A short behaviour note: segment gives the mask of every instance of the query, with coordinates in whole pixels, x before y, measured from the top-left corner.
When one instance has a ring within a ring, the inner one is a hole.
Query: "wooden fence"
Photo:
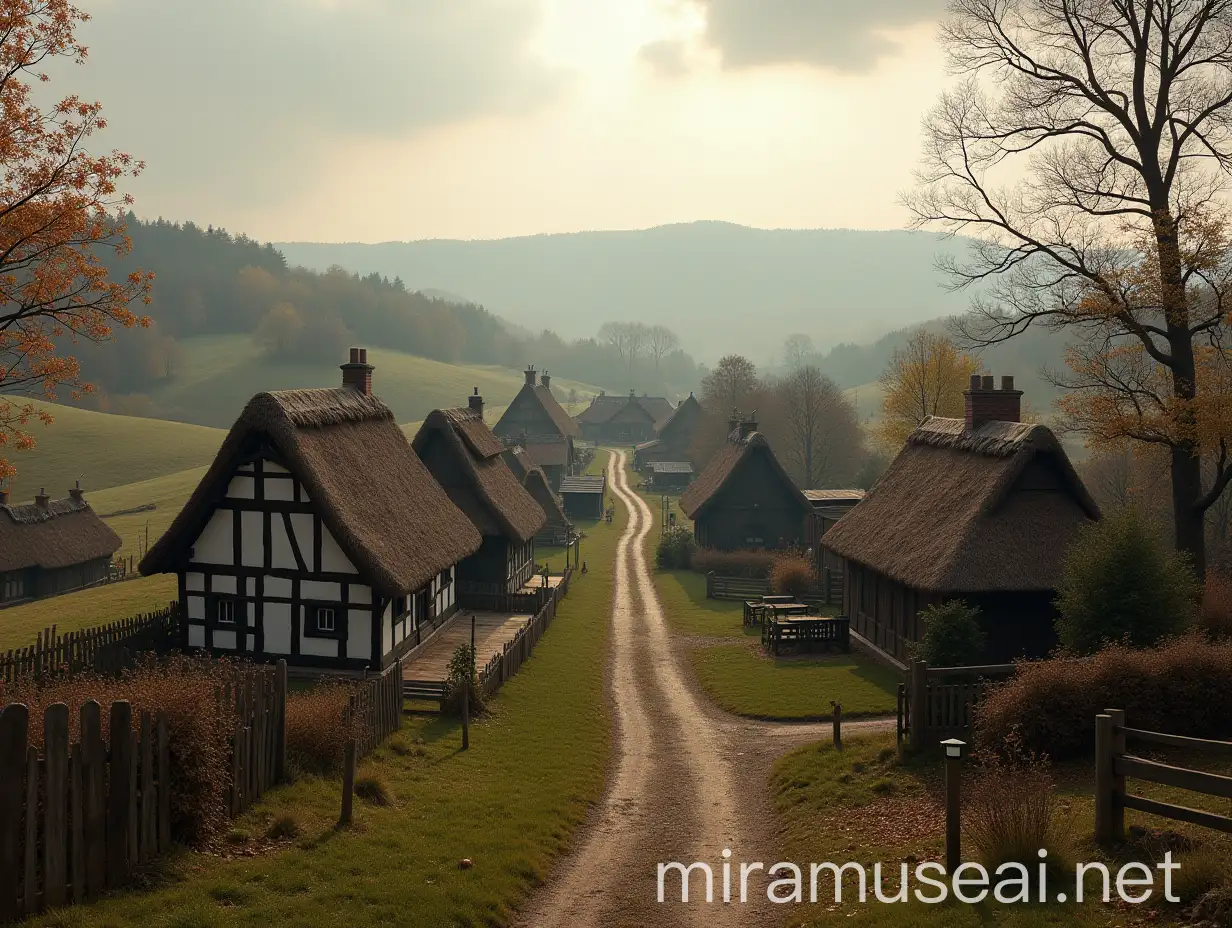
[[[1232,833],[1232,817],[1127,793],[1125,781],[1127,777],[1151,782],[1224,799],[1232,799],[1232,777],[1174,766],[1128,754],[1127,739],[1154,745],[1232,756],[1232,742],[1201,739],[1130,728],[1126,726],[1124,710],[1109,709],[1096,716],[1096,780],[1095,837],[1097,841],[1123,840],[1125,835],[1124,809],[1132,809],[1225,832]]]
[[[356,741],[357,757],[361,758],[368,755],[387,737],[400,729],[402,721],[402,689],[403,661],[399,658],[379,676],[362,682],[351,697],[343,719],[344,731],[353,731]]]
[[[910,664],[906,680],[898,686],[897,734],[900,746],[905,740],[912,751],[934,746],[946,738],[969,738],[975,709],[991,683],[1014,673],[1015,665],[1011,664],[932,668],[924,661],[915,660]]]
[[[279,660],[276,665],[233,665],[231,680],[217,688],[216,698],[221,709],[232,718],[230,813],[233,817],[243,812],[263,793],[285,779],[286,749],[287,666],[285,660]]]
[[[547,588],[530,592],[508,593],[460,592],[458,601],[461,608],[475,611],[517,614],[522,613],[533,615],[539,611],[550,596],[551,590]]]
[[[478,673],[479,690],[485,698],[491,698],[506,680],[513,676],[530,656],[535,646],[555,617],[558,602],[567,594],[572,572],[567,570],[559,586],[543,590],[545,604],[518,632],[513,639],[506,643],[501,653],[494,655]]]
[[[0,681],[10,683],[27,676],[40,677],[77,672],[115,673],[129,665],[134,655],[140,652],[162,653],[179,644],[180,623],[178,603],[173,601],[164,609],[100,626],[59,635],[54,625],[39,634],[34,645],[0,654]]]
[[[706,573],[706,598],[725,600],[752,600],[771,594],[771,581],[767,578],[732,577],[716,575],[713,571]],[[842,604],[843,598],[842,575],[838,572],[825,569],[822,575],[801,599],[806,603],[824,605]]]

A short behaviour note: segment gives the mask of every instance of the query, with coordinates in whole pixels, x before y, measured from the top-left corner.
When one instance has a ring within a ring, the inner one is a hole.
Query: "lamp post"
[[[961,864],[960,836],[961,828],[961,763],[966,743],[960,740],[951,738],[941,742],[945,752],[946,840],[946,870],[948,875],[953,875]]]

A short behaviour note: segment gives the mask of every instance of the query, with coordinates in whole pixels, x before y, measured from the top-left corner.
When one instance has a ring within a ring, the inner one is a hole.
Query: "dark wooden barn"
[[[655,438],[635,446],[634,467],[643,472],[654,462],[673,462],[686,461],[693,463],[692,448],[695,432],[704,415],[704,410],[691,392],[689,397],[680,403],[657,429]]]
[[[542,468],[552,488],[559,488],[561,479],[574,473],[576,462],[574,440],[579,434],[578,426],[556,399],[550,389],[551,377],[545,370],[541,376],[531,367],[525,371],[525,382],[492,430],[499,437],[508,445],[516,444],[522,448],[534,464]]]
[[[544,512],[503,458],[507,446],[483,423],[481,402],[473,396],[471,406],[430,412],[412,443],[414,450],[451,499],[473,523],[484,539],[480,549],[460,563],[458,573],[461,593],[496,594],[518,591],[534,574],[534,538],[547,522]]]
[[[65,499],[51,500],[43,490],[31,504],[15,505],[9,503],[8,491],[0,491],[0,607],[80,589],[104,582],[108,577],[112,557],[122,544],[120,537],[93,512],[78,486]]]
[[[680,498],[680,507],[694,523],[694,535],[699,546],[724,550],[801,547],[813,506],[791,479],[775,456],[764,434],[757,430],[757,421],[746,420],[736,424],[726,441],[706,468]]]
[[[599,519],[604,517],[607,485],[605,476],[581,476],[567,478],[562,482],[561,497],[566,514],[571,518],[580,519]]]
[[[979,607],[988,639],[987,662],[1047,654],[1056,644],[1054,600],[1066,550],[1080,528],[1100,514],[1054,434],[1046,426],[1019,422],[1021,391],[1014,390],[1012,377],[1003,377],[1000,391],[993,388],[993,378],[975,376],[967,392],[965,419],[929,418],[913,432],[900,454],[863,500],[826,533],[821,544],[843,559],[845,574],[844,609],[857,633],[901,662],[924,631],[917,613],[931,605],[959,598]]]
[[[560,546],[567,544],[572,534],[572,527],[563,508],[562,501],[553,490],[543,469],[534,463],[526,452],[519,447],[505,449],[504,455],[506,462],[515,475],[521,480],[524,487],[540,506],[544,513],[546,521],[535,538],[537,544]]]
[[[692,482],[694,475],[692,464],[687,461],[656,461],[648,464],[648,488],[655,492],[674,494],[682,492]]]
[[[631,390],[628,396],[621,396],[602,394],[593,398],[591,404],[574,419],[580,428],[581,437],[597,444],[624,445],[636,444],[648,441],[655,437],[656,429],[671,416],[673,409],[669,401],[664,397],[638,396]]]
[[[412,450],[390,409],[372,394],[372,371],[363,349],[352,349],[340,388],[292,390],[258,394],[250,400],[225,439],[213,463],[172,525],[141,562],[142,574],[177,573],[185,626],[184,647],[265,660],[285,658],[290,666],[357,673],[382,670],[457,609],[456,573],[459,562],[480,548],[481,534],[450,500]]]

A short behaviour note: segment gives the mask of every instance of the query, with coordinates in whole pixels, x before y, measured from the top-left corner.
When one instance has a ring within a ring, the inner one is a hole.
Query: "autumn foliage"
[[[912,335],[905,347],[895,350],[886,371],[879,377],[883,395],[881,416],[877,426],[878,437],[887,448],[895,451],[902,447],[908,435],[928,416],[960,418],[964,415],[964,391],[969,385],[971,375],[980,372],[981,366],[978,360],[958,350],[952,342],[944,336],[921,329]]]
[[[69,95],[50,107],[40,107],[31,96],[32,81],[49,81],[42,67],[61,58],[83,63],[87,50],[76,41],[75,30],[89,17],[67,0],[0,0],[0,163],[4,164],[0,197],[0,481],[16,472],[3,453],[9,444],[22,451],[35,443],[24,427],[35,417],[51,421],[31,403],[6,400],[1,394],[23,393],[55,400],[58,388],[66,386],[74,397],[91,389],[81,378],[79,363],[63,349],[81,339],[97,342],[111,338],[114,327],[149,326],[149,320],[134,313],[129,306],[138,299],[148,302],[152,275],[135,271],[120,281],[112,281],[95,251],[127,252],[130,240],[114,215],[132,201],[117,190],[120,180],[137,176],[143,165],[120,151],[96,156],[84,148],[89,137],[105,126],[100,105]]]

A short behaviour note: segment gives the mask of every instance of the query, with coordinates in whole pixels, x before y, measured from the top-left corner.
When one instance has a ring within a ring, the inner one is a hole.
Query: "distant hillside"
[[[488,241],[435,240],[373,244],[282,243],[277,246],[291,264],[320,270],[336,264],[358,273],[400,277],[410,289],[455,292],[534,332],[548,326],[564,337],[590,337],[605,320],[625,320],[667,324],[679,333],[688,352],[710,361],[727,352],[740,350],[758,362],[774,357],[787,334],[804,331],[821,347],[873,338],[884,331],[964,311],[970,295],[948,293],[934,264],[938,255],[964,246],[960,240],[946,240],[934,234],[897,231],[807,230],[760,230],[720,222],[697,222],[635,231],[610,231],[544,235]]]

